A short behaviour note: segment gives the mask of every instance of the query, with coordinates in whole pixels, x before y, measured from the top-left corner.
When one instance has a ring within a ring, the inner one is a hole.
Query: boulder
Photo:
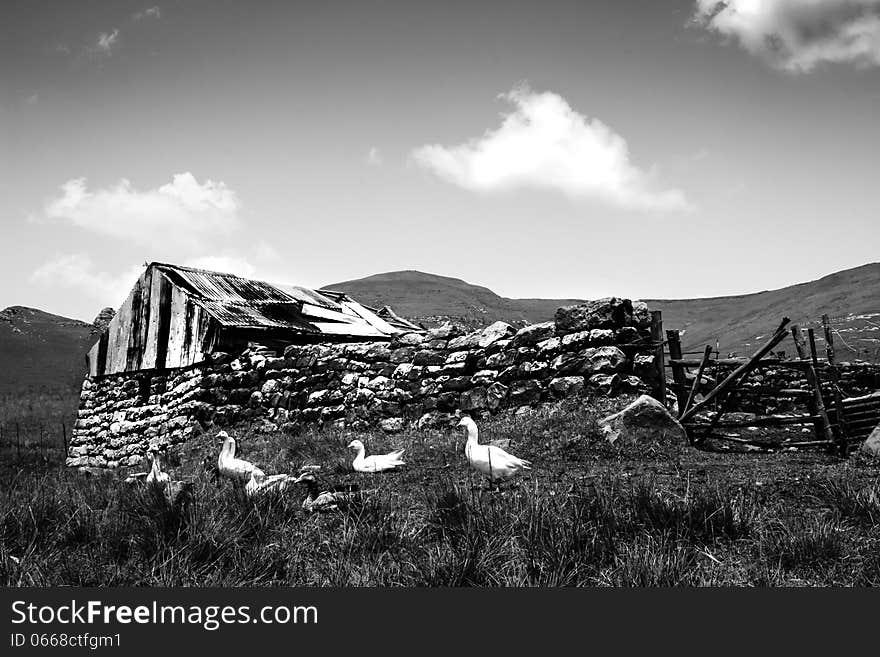
[[[557,310],[555,314],[556,333],[563,334],[594,329],[615,329],[631,324],[633,319],[633,308],[630,300],[610,297],[575,305],[562,307]]]
[[[877,425],[862,444],[860,449],[863,452],[873,456],[880,456],[880,424]]]
[[[422,344],[426,340],[422,334],[414,332],[407,332],[395,336],[392,342],[396,346],[417,346]]]
[[[497,341],[508,338],[516,332],[511,325],[501,321],[497,321],[484,329],[477,334],[476,347],[485,348]]]
[[[621,377],[617,374],[595,374],[589,378],[589,386],[596,391],[607,396],[613,396],[620,390],[622,383]]]
[[[620,371],[626,365],[627,359],[625,355],[619,348],[612,346],[604,346],[606,347],[590,348],[585,350],[581,353],[587,360],[585,367],[587,373],[602,374],[610,374]]]
[[[565,397],[571,394],[583,390],[584,386],[584,378],[581,376],[566,376],[554,378],[550,382],[548,387],[555,397]]]
[[[639,328],[648,329],[651,327],[651,313],[646,303],[642,301],[636,301],[632,303],[633,324]]]
[[[402,431],[405,425],[404,419],[399,417],[391,417],[380,420],[379,424],[380,428],[387,433],[396,433]]]
[[[568,375],[613,374],[623,369],[627,362],[625,354],[615,346],[604,346],[606,347],[588,348],[575,355],[569,355],[563,354],[557,357],[552,365],[553,369],[561,375]]]
[[[512,345],[516,348],[532,346],[546,339],[553,337],[555,329],[555,322],[546,322],[527,326],[518,330],[512,339]]]
[[[607,440],[612,443],[620,440],[625,443],[636,442],[646,442],[663,443],[678,442],[683,443],[687,441],[687,436],[683,427],[667,410],[660,402],[647,395],[642,395],[622,410],[601,420],[599,424]]]

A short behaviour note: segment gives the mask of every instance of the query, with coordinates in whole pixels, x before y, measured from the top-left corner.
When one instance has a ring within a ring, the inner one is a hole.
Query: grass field
[[[193,502],[184,509],[173,509],[144,489],[122,483],[122,476],[90,477],[60,468],[4,467],[0,494],[0,583],[7,586],[58,585],[235,586],[239,585],[524,586],[880,585],[880,494],[877,465],[857,456],[842,462],[820,453],[720,454],[679,446],[612,446],[603,441],[595,423],[611,402],[597,400],[526,418],[498,418],[481,424],[481,441],[510,440],[510,451],[534,461],[534,471],[494,493],[466,466],[463,435],[452,431],[416,431],[396,436],[311,430],[295,435],[236,432],[246,457],[270,472],[296,472],[303,464],[320,464],[324,482],[354,482],[376,491],[342,512],[310,515],[301,510],[302,488],[253,501],[237,496],[228,482],[215,483],[204,468],[215,461],[219,447],[213,430],[169,457],[168,471],[195,482]],[[408,467],[398,472],[375,475],[353,474],[346,445],[354,436],[363,439],[370,453],[406,445]]]

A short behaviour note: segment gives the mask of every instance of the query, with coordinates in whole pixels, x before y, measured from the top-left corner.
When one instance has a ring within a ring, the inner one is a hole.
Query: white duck
[[[288,481],[295,481],[292,476],[286,474],[266,475],[256,467],[251,473],[250,477],[245,485],[245,491],[248,497],[254,497],[273,492],[283,492],[286,488]]]
[[[170,475],[162,470],[160,454],[157,448],[153,447],[149,450],[148,455],[151,461],[151,468],[144,478],[145,485],[153,487],[157,491],[161,491],[165,499],[170,505],[177,506],[187,504],[192,498],[193,486],[192,482],[171,479]]]
[[[494,445],[479,445],[478,440],[478,430],[474,421],[468,416],[464,416],[457,426],[466,427],[468,436],[465,451],[468,462],[471,467],[489,478],[493,484],[511,478],[521,471],[530,469],[531,462],[517,457]]]
[[[306,485],[308,493],[302,504],[302,508],[309,513],[335,511],[357,498],[360,494],[359,488],[356,484],[332,486],[324,490],[319,487],[316,477],[310,472],[304,472],[293,483],[302,483]]]
[[[352,464],[353,469],[358,472],[365,472],[374,473],[393,469],[406,464],[401,458],[406,449],[397,450],[383,455],[372,455],[365,458],[365,448],[361,440],[354,440],[346,447],[355,449],[357,453]]]
[[[146,481],[147,485],[157,486],[163,488],[169,484],[170,480],[170,475],[162,470],[159,450],[154,447],[148,451],[148,456],[151,462],[151,468],[146,477]]]
[[[236,444],[235,439],[228,435],[225,431],[220,431],[217,437],[224,440],[217,464],[219,473],[237,483],[246,483],[251,479],[252,473],[257,473],[258,477],[265,477],[265,473],[251,462],[241,459],[235,457]]]

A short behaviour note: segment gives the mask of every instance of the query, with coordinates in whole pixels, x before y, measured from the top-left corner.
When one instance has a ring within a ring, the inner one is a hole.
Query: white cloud
[[[134,20],[140,20],[146,18],[153,18],[157,19],[161,18],[161,9],[157,6],[153,6],[144,10],[136,12],[133,16]]]
[[[371,147],[366,157],[366,161],[368,165],[373,166],[379,166],[383,163],[383,159],[381,153],[377,147]]]
[[[564,98],[552,92],[536,93],[522,85],[500,96],[514,105],[514,110],[504,115],[500,127],[486,132],[483,136],[455,146],[425,145],[412,152],[415,162],[451,183],[474,191],[492,191],[526,187],[558,190],[574,198],[593,198],[621,208],[644,210],[682,210],[690,207],[682,191],[675,189],[658,189],[651,176],[631,163],[627,143],[622,137],[596,118],[591,119],[573,110]]]
[[[89,255],[79,253],[62,255],[44,264],[32,273],[30,278],[32,282],[48,286],[79,290],[104,306],[119,307],[144,269],[142,265],[133,266],[119,275],[114,275],[98,270]]]
[[[119,35],[119,29],[113,29],[113,31],[109,33],[100,33],[96,46],[96,51],[109,55],[113,47],[117,44]]]
[[[775,67],[792,72],[808,72],[823,63],[849,63],[861,68],[880,66],[880,0],[696,0],[693,21],[709,30],[735,40],[749,53],[764,57]]]
[[[223,183],[209,180],[201,185],[190,172],[173,175],[172,182],[151,190],[137,191],[127,179],[122,179],[116,186],[88,191],[85,178],[71,179],[61,186],[61,195],[47,203],[45,210],[46,218],[65,221],[83,229],[125,240],[143,244],[163,245],[171,240],[179,244],[192,247],[211,237],[228,235],[239,226],[238,213],[240,206],[236,193]]]

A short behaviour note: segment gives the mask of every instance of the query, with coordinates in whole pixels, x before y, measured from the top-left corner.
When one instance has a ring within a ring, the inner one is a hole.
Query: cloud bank
[[[564,98],[552,92],[537,93],[522,85],[501,96],[513,105],[513,110],[503,116],[502,124],[482,136],[456,146],[426,145],[411,152],[415,162],[452,184],[474,191],[493,191],[520,188],[539,188],[560,191],[574,198],[596,199],[616,207],[638,210],[682,210],[690,208],[685,195],[678,189],[658,189],[652,177],[631,163],[626,140],[596,118],[591,119],[573,110]]]
[[[189,245],[197,244],[206,238],[228,235],[239,226],[238,212],[241,206],[234,191],[221,182],[206,181],[201,185],[190,172],[173,175],[172,182],[151,190],[137,191],[126,178],[112,187],[90,191],[84,178],[70,179],[61,186],[61,194],[46,204],[44,213],[48,219],[62,221],[96,233],[142,244],[161,244],[170,240]]]
[[[860,68],[880,66],[880,0],[696,0],[693,22],[726,37],[735,40],[749,53],[763,57],[777,68],[796,73],[806,73],[823,63],[848,63]]]
[[[61,255],[39,267],[31,274],[30,281],[43,285],[80,290],[99,303],[117,308],[127,296],[144,267],[140,265],[134,266],[117,275],[98,270],[95,264],[88,255],[79,253]]]

